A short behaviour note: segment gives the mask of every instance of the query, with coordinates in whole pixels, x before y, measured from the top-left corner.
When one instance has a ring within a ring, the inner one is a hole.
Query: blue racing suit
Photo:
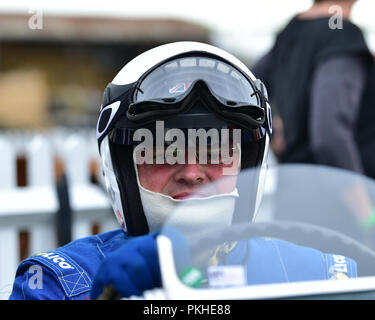
[[[88,298],[92,285],[94,276],[99,266],[107,255],[118,248],[131,238],[121,229],[103,233],[95,236],[91,236],[76,240],[68,244],[53,251],[37,254],[32,256],[20,263],[17,270],[12,292],[9,299],[13,300],[80,300]],[[38,271],[42,278],[42,282],[36,283],[41,280],[37,278]]]
[[[268,284],[286,282],[306,281],[353,278],[357,277],[357,265],[355,261],[342,255],[324,253],[316,249],[298,245],[283,240],[268,238],[254,238],[252,239],[239,241],[235,247],[226,255],[224,259],[219,259],[218,265],[242,265],[245,267],[247,284]]]
[[[108,271],[113,270],[113,263],[121,263],[123,258],[132,263],[132,257],[122,253],[115,255],[110,253],[126,248],[124,244],[142,237],[129,237],[120,229],[76,240],[51,252],[37,254],[21,262],[17,270],[12,293],[10,298],[15,300],[48,299],[58,300],[65,299],[76,300],[89,298],[95,275],[99,269],[101,273],[99,277],[105,280],[108,276]],[[219,263],[229,265],[246,265],[248,284],[257,284],[328,279],[333,278],[338,279],[356,277],[357,273],[357,264],[352,260],[340,255],[326,254],[314,249],[297,245],[283,240],[259,238],[256,239],[240,240]],[[99,268],[108,255],[115,258],[107,263],[108,268]],[[153,264],[158,263],[156,255],[148,253],[149,263]],[[141,242],[148,246],[151,242]]]

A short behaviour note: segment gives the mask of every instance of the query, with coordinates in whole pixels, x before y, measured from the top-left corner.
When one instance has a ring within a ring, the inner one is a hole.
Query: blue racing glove
[[[161,277],[157,251],[156,242],[156,236],[160,233],[154,232],[155,233],[137,237],[131,239],[118,249],[108,255],[99,268],[94,278],[93,284],[90,295],[92,299],[97,299],[102,293],[104,289],[109,287],[122,297],[137,296],[141,296],[143,291],[161,286]]]

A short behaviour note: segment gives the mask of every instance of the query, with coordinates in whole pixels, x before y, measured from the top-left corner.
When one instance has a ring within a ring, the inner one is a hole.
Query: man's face
[[[229,193],[234,190],[236,182],[236,175],[239,170],[239,152],[234,152],[232,156],[232,163],[228,164],[203,164],[188,162],[185,164],[142,164],[138,165],[138,172],[140,183],[143,187],[151,191],[170,196],[175,199],[185,199],[194,193],[194,197],[206,197],[216,194]],[[214,184],[207,188],[201,188],[223,177],[223,183]],[[230,169],[230,174],[228,174],[228,169]]]

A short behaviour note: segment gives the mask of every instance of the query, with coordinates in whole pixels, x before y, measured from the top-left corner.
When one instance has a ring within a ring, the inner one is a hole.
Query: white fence
[[[40,132],[0,132],[0,295],[0,299],[7,299],[11,291],[16,269],[20,261],[20,232],[28,232],[28,255],[53,249],[58,246],[56,227],[56,213],[59,207],[55,182],[55,160],[57,156],[64,164],[68,186],[72,216],[72,240],[86,236],[91,235],[93,224],[98,225],[101,233],[118,227],[108,201],[107,195],[102,187],[101,173],[98,175],[99,183],[91,183],[90,165],[94,162],[100,168],[99,158],[94,130],[88,129],[75,132],[64,128],[57,128],[50,131]],[[26,176],[27,186],[17,187],[17,159],[21,154],[26,160]]]

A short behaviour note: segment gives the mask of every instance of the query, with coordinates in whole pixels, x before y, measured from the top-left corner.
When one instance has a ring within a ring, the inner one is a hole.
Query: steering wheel
[[[314,248],[326,253],[342,255],[351,258],[357,262],[359,276],[375,276],[375,252],[371,249],[360,242],[344,234],[328,228],[312,224],[292,221],[278,221],[276,222],[262,222],[250,224],[240,224],[229,227],[223,228],[214,232],[208,232],[202,235],[192,237],[189,241],[192,252],[199,252],[203,242],[207,246],[212,248],[222,243],[227,242],[252,238],[270,237],[280,239],[304,246]]]

